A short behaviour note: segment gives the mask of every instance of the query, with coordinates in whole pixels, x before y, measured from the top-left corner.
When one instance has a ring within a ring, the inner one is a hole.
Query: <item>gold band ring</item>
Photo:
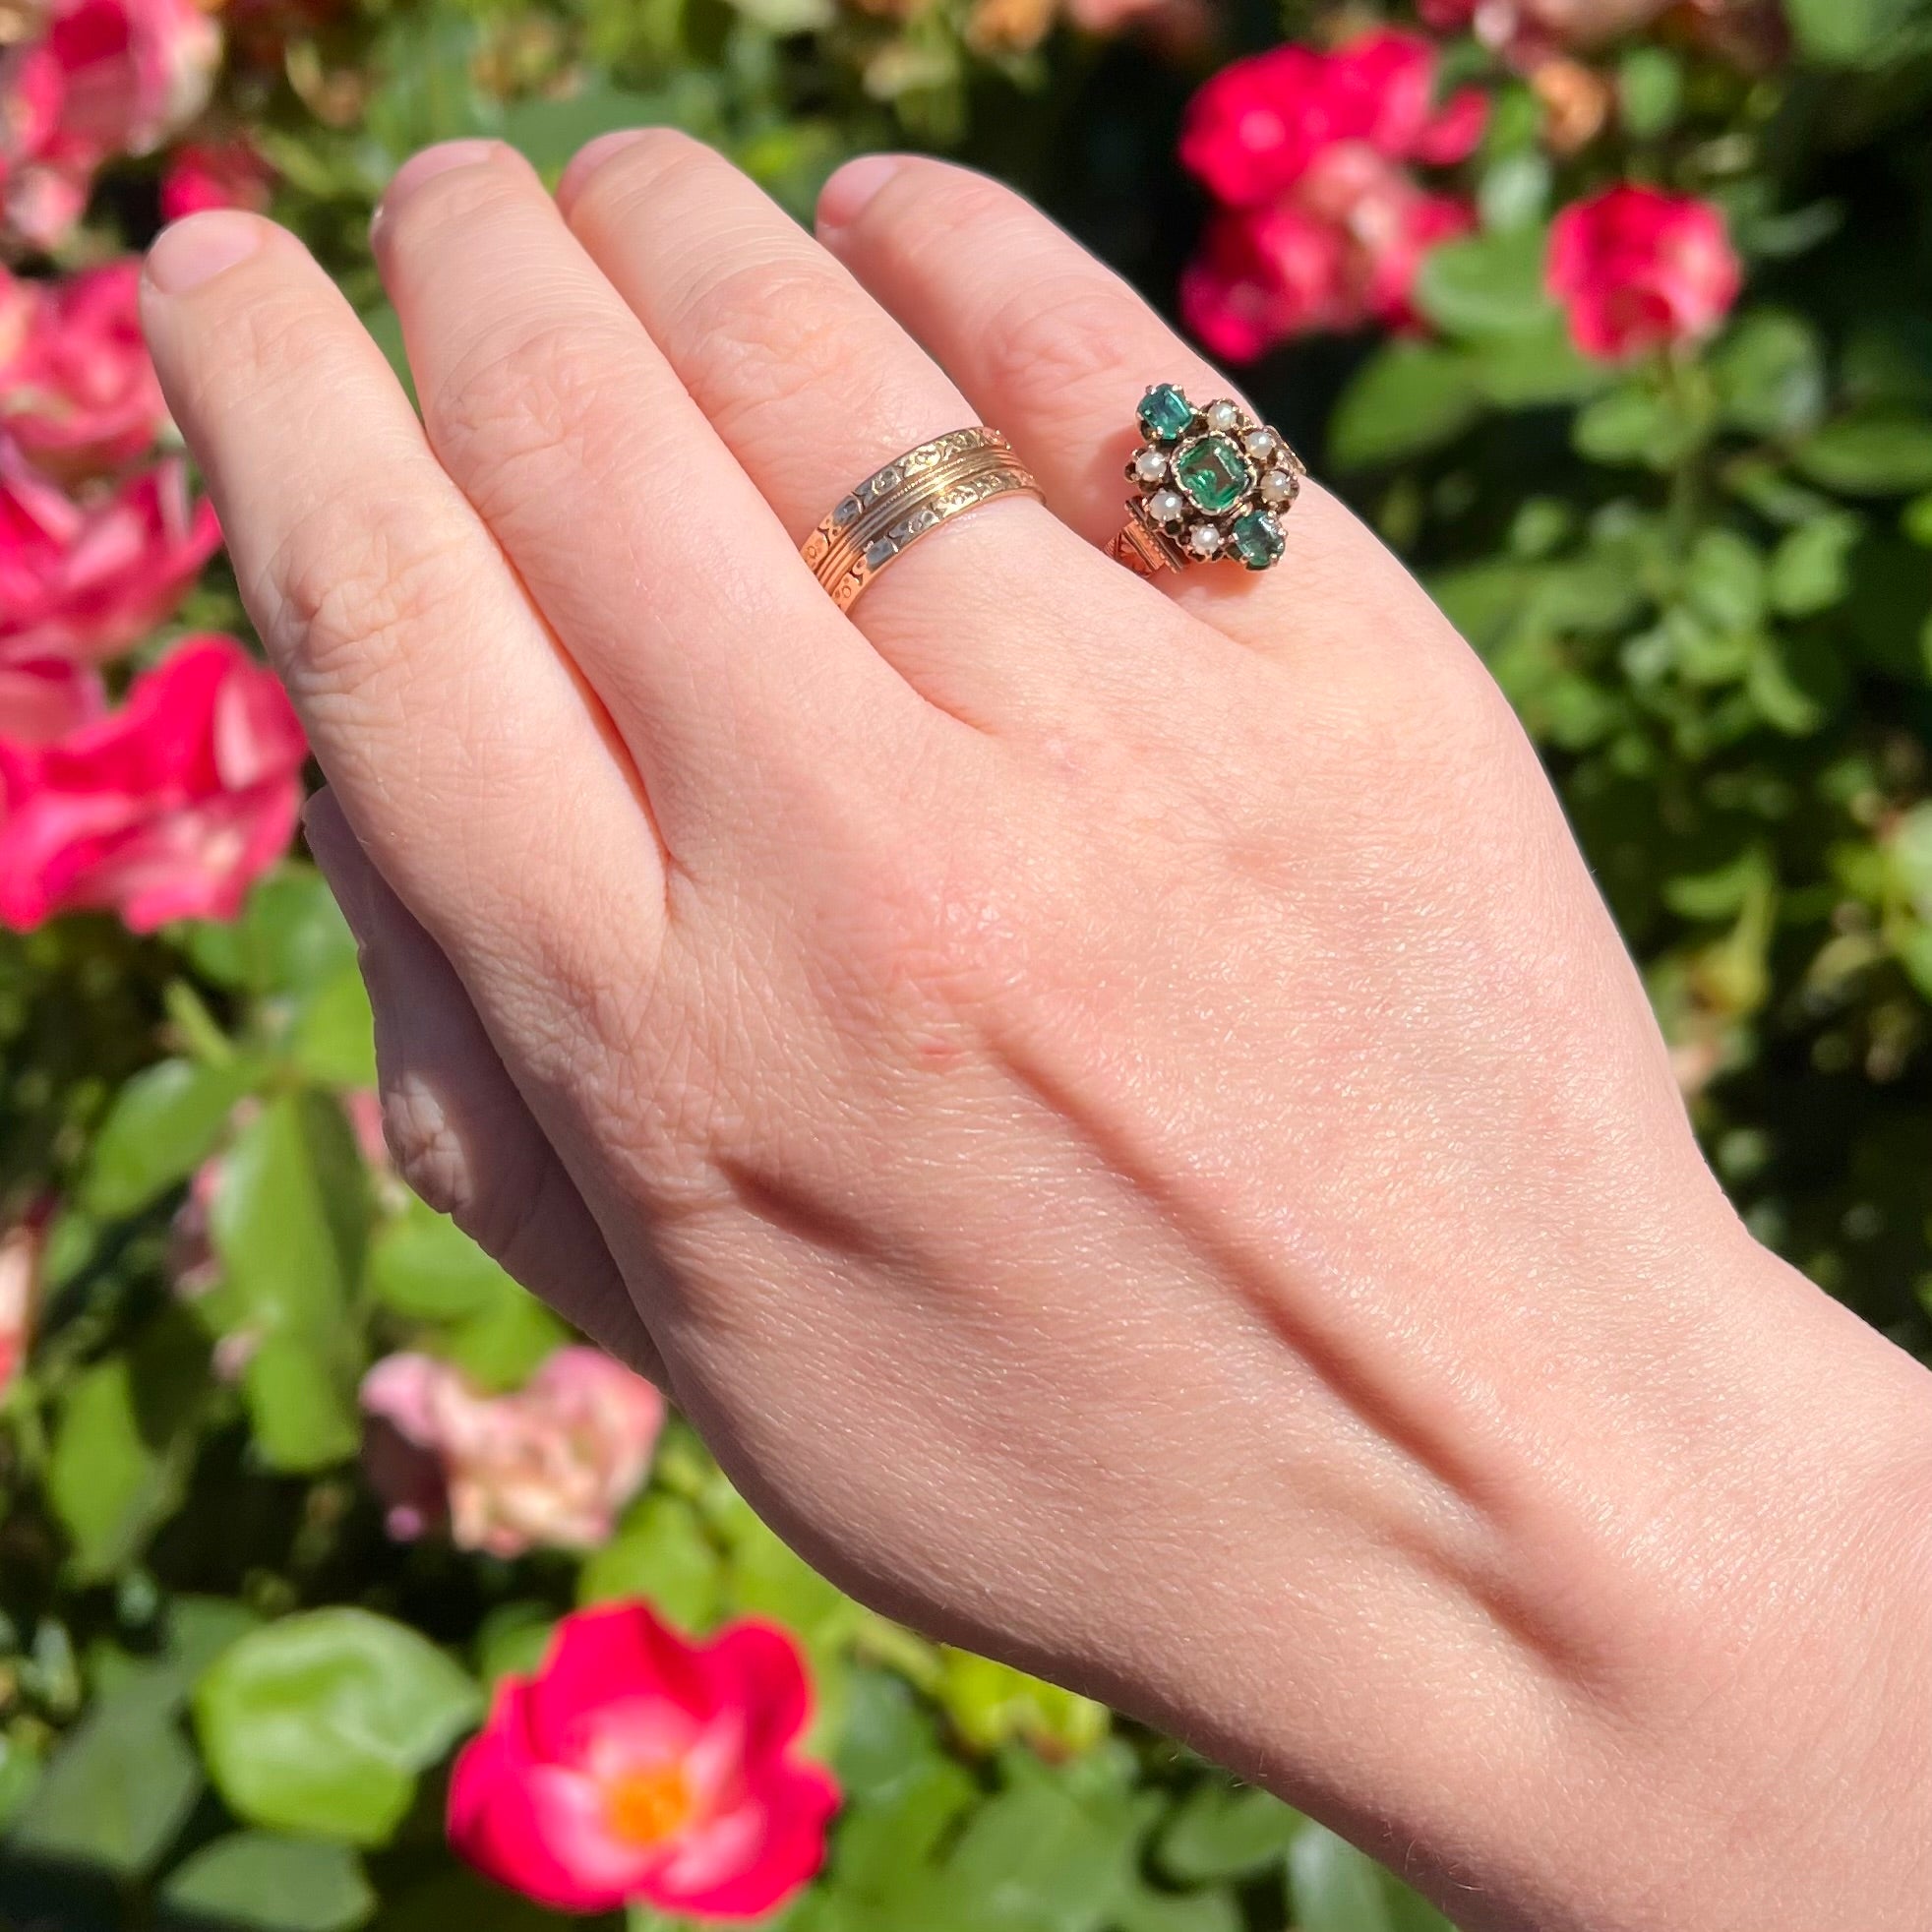
[[[1124,470],[1136,493],[1128,502],[1126,521],[1108,553],[1143,577],[1221,557],[1255,571],[1270,569],[1286,550],[1281,520],[1297,498],[1306,468],[1279,431],[1259,422],[1239,404],[1224,397],[1197,408],[1175,384],[1160,384],[1149,390],[1136,410],[1141,442]]]
[[[1039,486],[998,430],[976,425],[930,440],[884,465],[854,488],[813,531],[801,547],[802,556],[841,610],[848,609],[876,574],[928,532],[982,504],[1012,493],[1041,497]]]

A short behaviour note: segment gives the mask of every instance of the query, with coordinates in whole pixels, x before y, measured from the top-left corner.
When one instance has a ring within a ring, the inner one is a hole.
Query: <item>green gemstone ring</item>
[[[1297,498],[1306,468],[1279,431],[1259,422],[1238,402],[1223,398],[1197,408],[1176,385],[1161,383],[1148,391],[1136,410],[1141,443],[1124,470],[1134,489],[1123,526],[1110,553],[1144,576],[1222,557],[1257,572],[1273,567],[1286,551],[1281,520]]]

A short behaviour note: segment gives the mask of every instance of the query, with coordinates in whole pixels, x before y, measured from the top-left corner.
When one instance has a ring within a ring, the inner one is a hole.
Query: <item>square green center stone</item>
[[[1199,510],[1213,516],[1231,509],[1252,486],[1255,476],[1245,457],[1232,440],[1219,434],[1209,434],[1184,447],[1174,459],[1174,476],[1180,489]]]

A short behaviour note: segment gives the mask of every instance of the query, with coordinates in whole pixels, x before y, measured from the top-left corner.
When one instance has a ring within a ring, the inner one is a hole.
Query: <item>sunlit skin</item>
[[[310,833],[365,947],[392,1143],[411,1180],[601,1341],[661,1379],[763,1512],[833,1579],[888,1612],[1105,1697],[1267,1782],[1406,1871],[1472,1932],[1923,1932],[1932,1825],[1925,1553],[1932,1401],[1924,1371],[1750,1241],[1698,1154],[1644,995],[1529,747],[1488,676],[1406,574],[1331,496],[1305,489],[1274,570],[1209,566],[1154,586],[1109,561],[1137,397],[1159,380],[1204,398],[1233,392],[1135,295],[1007,191],[936,162],[871,158],[833,177],[809,236],[716,155],[662,130],[596,144],[551,192],[516,155],[486,143],[430,151],[397,176],[374,234],[422,402],[421,421],[340,297],[292,237],[239,211],[193,216],[151,255],[144,317],[172,409],[210,480],[246,599],[332,782]],[[839,494],[899,451],[975,420],[1004,429],[1047,495],[981,508],[919,543],[840,616],[794,551]],[[665,1815],[656,1787],[620,1801],[641,1829]]]

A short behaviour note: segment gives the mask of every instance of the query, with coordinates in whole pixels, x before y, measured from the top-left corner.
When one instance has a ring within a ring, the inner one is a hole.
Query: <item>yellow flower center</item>
[[[638,1846],[656,1846],[676,1835],[690,1820],[695,1808],[695,1795],[682,1767],[674,1763],[626,1772],[611,1780],[604,1788],[609,1826],[615,1835]]]

